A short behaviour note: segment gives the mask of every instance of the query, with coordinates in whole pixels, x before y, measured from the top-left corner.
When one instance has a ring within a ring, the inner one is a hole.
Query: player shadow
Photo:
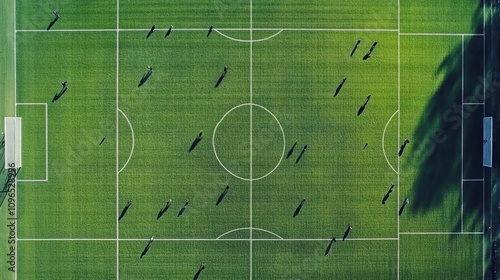
[[[177,216],[178,217],[182,216],[185,211],[187,208],[186,206],[185,206],[181,208],[178,213]]]
[[[308,145],[305,145],[301,151],[295,162],[296,165],[299,161],[300,161],[308,147]]]
[[[143,75],[138,85],[138,87],[140,87],[148,80],[152,73],[152,71],[148,71],[147,73]]]
[[[193,280],[197,280],[201,274],[202,271],[204,271],[199,269],[195,274],[193,278]]]
[[[295,142],[288,152],[286,158],[287,159],[291,156],[294,151],[295,148],[297,144],[297,142]]]
[[[141,259],[146,255],[150,248],[152,243],[152,241],[149,241],[145,248],[143,250],[140,256]]]
[[[122,211],[118,219],[119,221],[124,217],[131,205],[132,204],[127,203],[127,204]]]
[[[153,25],[147,35],[146,38],[147,39],[152,35],[155,29],[155,25]]]
[[[484,76],[482,60],[478,55],[483,53],[483,40],[482,36],[465,37],[464,48],[464,68],[467,72],[462,81],[462,47],[460,43],[446,56],[436,71],[435,78],[443,81],[437,87],[428,102],[412,135],[408,135],[412,142],[407,148],[401,158],[403,172],[409,168],[417,171],[412,183],[411,205],[407,209],[415,213],[424,213],[443,206],[446,196],[459,190],[461,185],[461,174],[472,174],[478,165],[482,167],[482,150],[476,149],[482,147],[482,120],[475,125],[468,125],[467,133],[463,134],[464,143],[468,143],[463,150],[463,171],[462,167],[462,82],[464,93],[473,93],[473,97],[465,102],[482,102],[483,86],[481,82]],[[483,31],[482,2],[475,10],[472,33],[480,34],[484,32],[490,34],[490,27]],[[478,210],[474,205],[481,201],[474,197],[464,197],[464,205],[471,205],[471,209],[464,209],[471,217],[478,216]],[[480,110],[482,115],[482,106],[475,107],[464,107],[463,121],[473,120],[473,114]],[[485,54],[488,58],[491,50],[490,44],[486,43],[486,50]],[[457,224],[461,224],[461,218],[459,214],[453,216]],[[486,69],[491,69],[491,61],[487,59]],[[472,223],[477,225],[483,220],[479,218]],[[484,102],[491,102],[488,97]],[[468,203],[469,199],[477,201]]]
[[[226,75],[226,73],[222,73],[221,75],[216,82],[214,88],[217,88],[222,82]]]
[[[60,92],[55,95],[52,100],[52,104],[53,103],[56,101],[67,91],[68,87],[63,87]]]
[[[294,219],[300,212],[306,200],[307,199],[303,199],[299,205],[298,205],[293,214]]]
[[[55,17],[50,23],[47,28],[46,31],[47,29],[47,31],[51,29],[54,24],[58,21],[59,17]]]
[[[324,256],[327,256],[330,252],[333,245],[336,241],[336,239],[334,236],[329,243],[324,253]]]
[[[190,147],[188,150],[189,153],[197,146],[202,139],[203,137],[203,132],[200,132],[196,138],[195,138]]]
[[[227,185],[225,189],[220,195],[217,200],[216,205],[217,206],[219,205],[227,194],[229,190],[229,185]]]
[[[158,212],[157,216],[157,220],[161,218],[165,212],[168,212],[166,211],[170,208],[171,204],[169,204],[167,205]]]

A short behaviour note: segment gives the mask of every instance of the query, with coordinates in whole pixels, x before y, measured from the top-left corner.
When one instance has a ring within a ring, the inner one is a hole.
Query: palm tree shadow
[[[462,156],[461,152],[462,142],[462,120],[461,116],[462,100],[462,47],[460,44],[446,56],[436,71],[436,75],[443,75],[443,80],[437,88],[427,104],[412,137],[414,144],[408,156],[402,156],[404,167],[411,166],[418,171],[413,183],[412,203],[410,207],[412,211],[425,213],[430,210],[441,206],[447,193],[456,191],[460,187],[461,181],[460,175],[462,171]],[[483,64],[477,63],[478,59],[477,54],[483,54],[483,38],[479,36],[472,36],[464,45],[464,59],[470,60],[467,65],[471,65],[467,69],[468,74],[464,75],[463,92],[481,92],[476,89],[482,86],[478,81],[478,77],[484,77]],[[483,141],[476,135],[482,135],[482,125],[477,125],[464,136],[464,141],[476,148],[478,141]],[[483,33],[483,4],[479,4],[475,12],[474,19],[474,34]],[[475,154],[483,152],[478,150],[463,148],[463,171],[465,175],[472,166],[470,160]],[[463,115],[464,120],[470,117],[472,112],[465,111]],[[485,56],[489,51],[489,47],[487,43]],[[466,102],[474,102],[475,96]],[[489,61],[486,70],[490,66]],[[475,100],[480,103],[483,100]],[[486,33],[490,30],[484,30]]]

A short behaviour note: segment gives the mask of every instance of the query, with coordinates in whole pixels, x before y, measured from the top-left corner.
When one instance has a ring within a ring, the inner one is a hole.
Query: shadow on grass
[[[467,73],[462,81],[462,48],[461,44],[445,57],[437,70],[435,75],[443,75],[443,80],[436,90],[425,108],[412,138],[413,149],[406,157],[403,155],[405,166],[415,166],[418,170],[413,184],[412,203],[410,203],[411,210],[417,213],[424,213],[430,210],[441,206],[447,193],[456,191],[461,188],[462,156],[462,118],[466,121],[476,110],[482,110],[483,106],[466,106],[462,115],[462,82],[464,86],[463,91],[467,97],[464,102],[483,102],[483,63],[476,63],[482,60],[482,56],[478,57],[478,54],[483,54],[483,36],[467,36],[464,42],[464,63]],[[473,167],[472,158],[482,154],[482,150],[478,150],[470,147],[480,147],[483,143],[476,143],[482,138],[482,125],[474,125],[464,136],[464,143],[468,143],[468,147],[463,148],[463,174],[469,174]],[[470,221],[474,227],[482,222],[482,214],[476,212],[483,207],[476,205],[482,201],[480,191],[464,198],[464,212],[474,220]],[[483,33],[483,3],[478,3],[473,19],[473,33],[478,34]],[[460,217],[455,223],[455,229],[460,230],[461,224]],[[485,56],[489,54],[490,49],[488,44],[486,44]],[[486,69],[490,69],[491,63],[486,61]],[[487,27],[484,34],[489,34],[491,28]]]

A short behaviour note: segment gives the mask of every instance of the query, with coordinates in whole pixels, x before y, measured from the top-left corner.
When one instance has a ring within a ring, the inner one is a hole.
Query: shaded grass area
[[[417,90],[429,98],[412,136],[413,142],[412,149],[408,157],[404,158],[403,166],[407,168],[416,167],[416,170],[406,169],[408,173],[416,172],[413,185],[411,210],[423,214],[446,204],[444,202],[449,194],[457,192],[460,188],[462,171],[465,179],[472,174],[482,176],[481,172],[476,172],[478,163],[476,154],[483,152],[476,147],[481,147],[482,124],[481,117],[471,117],[481,113],[482,106],[465,106],[462,115],[462,92],[477,93],[466,98],[464,102],[482,102],[482,80],[484,76],[483,69],[478,67],[467,69],[468,73],[463,77],[470,82],[462,82],[462,56],[461,37],[451,39],[436,38],[433,42],[447,42],[450,51],[442,60],[432,78],[428,81],[434,84]],[[430,43],[428,39],[402,37],[402,50],[406,57],[411,59],[411,54],[422,55],[425,51],[420,48],[423,44]],[[482,53],[483,45],[482,38],[471,37],[466,39],[464,46],[464,59],[477,60],[482,60],[482,57],[477,57],[473,54]],[[482,5],[480,5],[475,17],[476,31],[482,32]],[[462,169],[462,119],[467,125],[464,130],[463,165]],[[459,227],[460,221],[459,216],[451,222],[455,231]],[[471,200],[467,205],[473,205],[472,201],[478,201],[477,197],[464,197],[464,201]],[[465,212],[472,211],[478,211],[476,207],[464,209]],[[409,60],[402,60],[404,65],[411,65]],[[416,67],[425,67],[422,63]],[[433,69],[429,61],[429,69]],[[401,119],[405,119],[403,111]],[[479,218],[475,223],[481,223]],[[404,127],[403,132],[408,133]],[[475,123],[469,122],[475,119]],[[487,45],[486,50],[490,51]],[[444,163],[443,158],[447,159]],[[407,48],[411,50],[406,52]]]

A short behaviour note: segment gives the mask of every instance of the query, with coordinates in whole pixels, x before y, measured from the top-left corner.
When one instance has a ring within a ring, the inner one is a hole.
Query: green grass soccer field
[[[22,117],[22,165],[13,188],[3,189],[7,196],[0,208],[0,252],[0,279],[463,279],[490,279],[489,189],[482,164],[482,125],[485,115],[485,83],[490,68],[488,39],[490,7],[488,1],[362,0],[263,1],[259,0],[133,1],[64,0],[60,1],[10,0],[2,2],[1,38],[6,50],[0,54],[1,98],[0,123],[4,129],[4,117]],[[6,181],[11,171],[3,170],[0,176]],[[2,156],[10,149],[7,144],[0,152]]]

